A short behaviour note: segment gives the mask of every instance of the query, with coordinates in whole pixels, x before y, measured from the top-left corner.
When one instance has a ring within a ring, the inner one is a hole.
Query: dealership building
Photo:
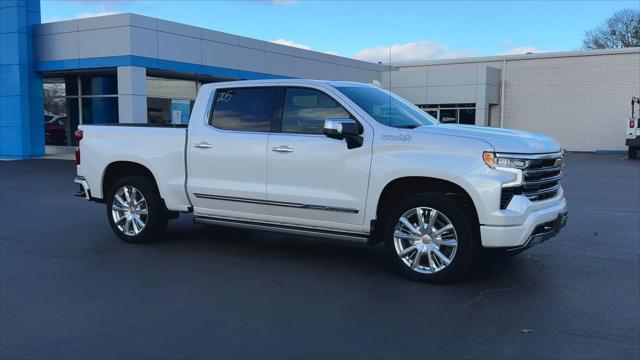
[[[303,78],[354,81],[379,84],[404,97],[443,122],[520,129],[545,133],[557,138],[564,148],[574,151],[619,151],[625,149],[625,121],[630,115],[630,98],[640,95],[640,48],[579,52],[567,52],[424,61],[407,63],[376,64],[277,44],[135,14],[121,14],[40,24],[40,1],[18,0],[2,2],[0,6],[0,67],[0,158],[36,157],[74,145],[73,133],[79,124],[116,123],[145,123],[152,124],[187,123],[198,88],[205,83],[244,79]]]

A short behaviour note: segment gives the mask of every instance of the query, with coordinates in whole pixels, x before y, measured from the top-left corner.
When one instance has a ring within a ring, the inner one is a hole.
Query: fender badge
[[[410,142],[412,139],[410,135],[404,134],[400,134],[402,135],[381,135],[381,140],[387,141],[404,142]]]

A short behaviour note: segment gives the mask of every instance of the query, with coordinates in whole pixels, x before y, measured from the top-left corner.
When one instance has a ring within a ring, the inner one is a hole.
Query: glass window
[[[441,109],[440,111],[440,115],[439,119],[441,123],[457,123],[457,110],[455,109]]]
[[[197,90],[197,84],[195,80],[187,80],[166,78],[152,77],[147,76],[147,96],[152,97],[161,98],[184,99],[195,99]]]
[[[331,97],[319,91],[311,89],[295,88],[287,88],[284,104],[282,124],[282,132],[313,134],[322,134],[325,120],[329,118],[351,118],[350,114],[339,104]]]
[[[119,122],[118,99],[117,97],[90,97],[81,99],[82,109],[82,124],[94,124],[117,123]]]
[[[65,78],[49,78],[47,79],[43,79],[43,93],[45,97],[62,97],[66,96],[65,82]]]
[[[148,123],[153,124],[188,124],[192,108],[194,104],[194,100],[180,100],[160,98],[155,98],[147,97],[147,107]]]
[[[45,145],[69,145],[68,137],[69,133],[66,104],[66,98],[62,97],[45,97],[44,102],[44,119],[45,141]]]
[[[262,87],[264,88],[247,88],[221,89],[216,92],[216,98],[212,115],[211,124],[216,127],[221,129],[241,131],[256,131],[263,132],[270,131],[274,100],[274,88]]]
[[[113,95],[117,94],[117,79],[116,75],[108,74],[106,75],[85,75],[81,76],[81,89],[82,95]]]
[[[336,88],[348,97],[378,122],[388,126],[400,128],[413,128],[425,125],[433,125],[438,121],[414,105],[400,97],[386,90],[377,87],[369,86],[338,86]]]
[[[475,109],[460,109],[459,112],[459,122],[460,124],[464,124],[475,125]]]

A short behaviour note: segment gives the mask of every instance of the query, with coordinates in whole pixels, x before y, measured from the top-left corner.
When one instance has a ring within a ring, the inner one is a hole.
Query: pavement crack
[[[472,305],[479,302],[489,295],[498,293],[503,292],[510,291],[528,284],[528,281],[523,283],[518,283],[508,287],[499,288],[495,289],[482,290],[476,297],[466,303],[462,304],[462,308],[465,309],[469,308]]]

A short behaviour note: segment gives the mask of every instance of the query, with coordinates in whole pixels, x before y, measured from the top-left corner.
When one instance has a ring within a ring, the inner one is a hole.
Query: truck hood
[[[545,135],[532,133],[524,131],[508,129],[476,126],[472,125],[442,124],[423,126],[414,129],[417,131],[476,139],[484,141],[490,144],[496,152],[511,153],[546,153],[557,152],[561,150],[560,145],[552,138]]]

